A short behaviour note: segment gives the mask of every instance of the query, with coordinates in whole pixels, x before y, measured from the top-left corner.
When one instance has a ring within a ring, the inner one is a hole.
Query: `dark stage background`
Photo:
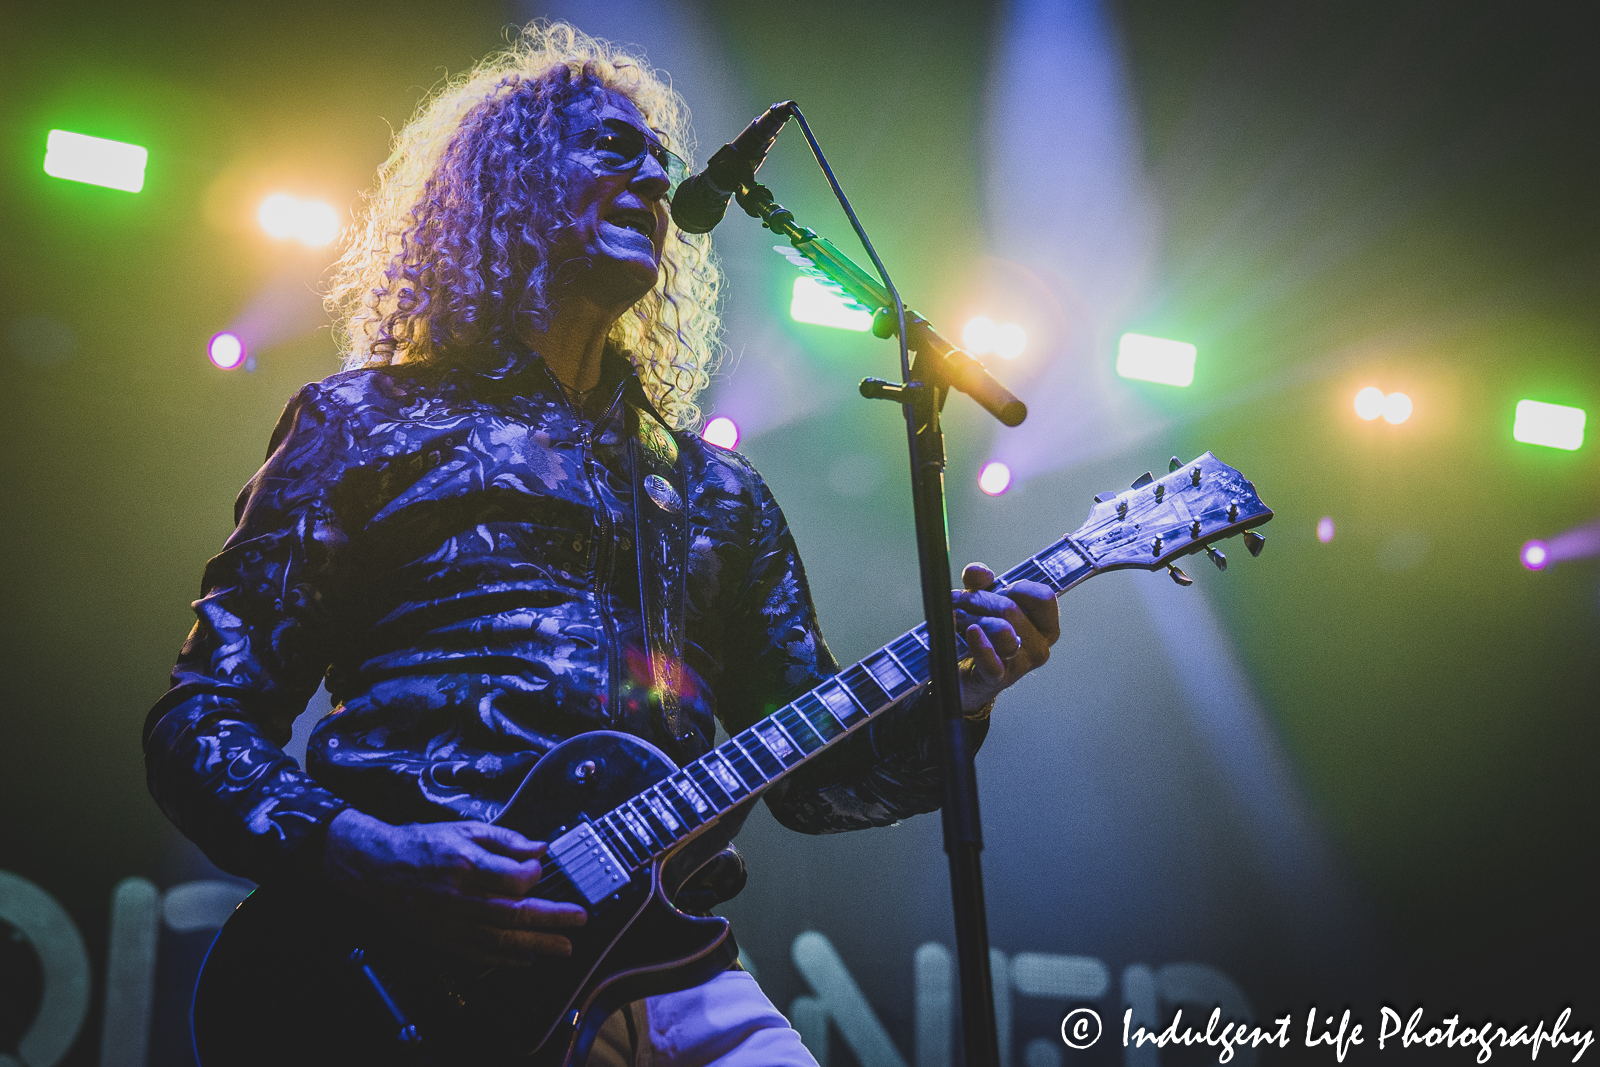
[[[545,13],[644,48],[688,96],[706,155],[773,99],[801,101],[907,298],[952,332],[978,312],[1026,326],[1024,356],[998,368],[1034,412],[1019,431],[998,430],[960,397],[950,402],[950,519],[956,557],[1008,566],[1083,521],[1092,495],[1208,449],[1247,474],[1277,513],[1259,561],[1233,541],[1226,575],[1195,562],[1189,591],[1145,571],[1099,577],[1062,601],[1066,634],[1052,663],[1005,698],[981,757],[991,924],[1010,1064],[1215,1062],[1215,1051],[1119,1047],[1124,1006],[1151,1024],[1216,1003],[1264,1022],[1294,1012],[1294,1049],[1260,1051],[1260,1062],[1335,1062],[1332,1048],[1303,1048],[1304,1015],[1352,1011],[1374,1033],[1382,1005],[1470,1022],[1596,1024],[1596,780],[1600,563],[1592,556],[1525,571],[1519,546],[1600,520],[1596,442],[1569,453],[1512,441],[1512,409],[1525,397],[1600,411],[1600,80],[1593,4],[1076,0],[990,4],[685,0],[578,3],[109,4],[92,1],[6,11],[0,106],[0,450],[0,759],[0,1064],[185,1064],[185,1000],[212,927],[241,890],[171,829],[145,793],[138,730],[189,625],[202,565],[229,534],[232,498],[260,461],[275,415],[296,388],[337,368],[314,288],[334,253],[272,242],[255,223],[256,204],[274,190],[324,198],[346,216],[421,94],[499,44],[506,27]],[[898,417],[855,396],[863,374],[893,375],[890,345],[788,317],[793,268],[769,251],[771,237],[736,212],[716,234],[728,275],[728,355],[705,409],[732,417],[795,526],[834,651],[854,659],[913,623],[919,611]],[[948,890],[936,817],[845,838],[801,839],[758,813],[742,837],[755,875],[727,911],[761,980],[831,1064],[948,1064]],[[39,165],[52,127],[148,146],[147,188],[136,195],[48,178]],[[781,199],[848,251],[847,227],[793,130],[762,173]],[[1196,382],[1185,390],[1115,376],[1116,337],[1128,330],[1196,343]],[[1415,415],[1402,425],[1356,419],[1351,398],[1367,384],[1412,396]],[[1077,1005],[1094,1007],[1113,1032],[1086,1053],[1065,1049],[1056,1027]],[[249,336],[256,369],[222,372],[205,361],[206,339],[230,326]],[[990,458],[1008,463],[1018,483],[1002,497],[979,493],[975,475]],[[1424,1062],[1421,1050],[1376,1052],[1369,1038],[1351,1062]]]

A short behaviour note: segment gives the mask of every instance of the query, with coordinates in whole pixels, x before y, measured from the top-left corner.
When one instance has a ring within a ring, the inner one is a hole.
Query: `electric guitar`
[[[597,1029],[609,1014],[629,1001],[695,986],[727,966],[730,954],[726,919],[685,915],[670,903],[678,888],[733,835],[752,800],[799,765],[813,759],[917,691],[929,679],[926,627],[922,624],[681,768],[653,746],[630,735],[605,730],[578,735],[555,747],[535,765],[496,822],[549,845],[537,896],[580,903],[590,912],[587,925],[571,930],[572,956],[542,958],[531,968],[484,967],[418,948],[342,894],[303,883],[263,886],[245,900],[221,931],[202,968],[194,1004],[194,1036],[202,1067],[295,1063],[573,1066],[583,1064]],[[1202,551],[1222,570],[1227,561],[1212,543],[1242,533],[1250,554],[1258,555],[1265,538],[1251,530],[1273,517],[1249,481],[1208,453],[1158,479],[1147,472],[1126,491],[1099,494],[1084,525],[1000,577],[1000,586],[1026,579],[1048,585],[1058,595],[1101,572],[1127,568],[1163,569],[1184,586],[1192,583],[1175,561]]]

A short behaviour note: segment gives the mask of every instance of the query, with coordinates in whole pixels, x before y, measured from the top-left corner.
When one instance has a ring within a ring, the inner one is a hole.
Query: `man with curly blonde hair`
[[[642,62],[561,24],[532,25],[514,45],[439,92],[399,134],[329,299],[341,314],[349,369],[299,391],[277,425],[265,464],[239,497],[236,532],[207,568],[195,626],[144,734],[150,786],[163,810],[223,868],[260,882],[306,880],[335,888],[434,950],[496,966],[526,968],[568,953],[589,916],[583,906],[532,896],[547,846],[493,822],[538,759],[565,739],[590,730],[622,731],[650,742],[680,764],[708,751],[718,719],[733,733],[839,670],[821,637],[797,550],[779,508],[751,465],[689,432],[715,340],[717,275],[707,241],[671,226],[666,199],[682,170],[687,118],[679,98]],[[764,794],[782,824],[810,834],[877,826],[938,807],[942,790],[928,701],[917,695]],[[724,971],[702,985],[632,1003],[602,1025],[589,1062],[768,1067],[815,1062],[728,948]],[[961,607],[973,658],[963,665],[963,704],[981,734],[993,696],[1046,658],[1057,633],[1054,600],[1043,587],[991,592],[989,571],[970,567]],[[256,1042],[263,1062],[382,1062],[384,1053],[353,1053],[303,1019],[288,1018]],[[703,911],[740,890],[745,868],[731,848],[706,864],[674,897],[684,910]],[[336,708],[311,733],[304,770],[281,749],[324,676]]]

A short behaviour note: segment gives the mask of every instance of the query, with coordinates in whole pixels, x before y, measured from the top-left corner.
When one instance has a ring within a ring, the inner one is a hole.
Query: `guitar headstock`
[[[1126,491],[1097,495],[1088,520],[1072,537],[1098,571],[1139,566],[1153,571],[1165,567],[1180,585],[1193,583],[1175,563],[1180,557],[1204,551],[1219,569],[1226,569],[1226,556],[1212,547],[1215,542],[1242,533],[1251,556],[1259,555],[1265,537],[1251,530],[1273,517],[1248,480],[1208,452],[1189,463],[1170,462],[1168,474],[1158,480],[1147,472]]]

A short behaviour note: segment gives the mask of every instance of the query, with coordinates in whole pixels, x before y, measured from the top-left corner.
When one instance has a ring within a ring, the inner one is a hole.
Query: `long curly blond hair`
[[[540,333],[548,326],[553,265],[547,253],[565,215],[566,189],[560,165],[561,108],[608,89],[631,101],[665,145],[687,159],[691,149],[687,107],[665,78],[638,57],[560,21],[530,23],[511,44],[435,91],[397,135],[338,264],[327,298],[347,368],[450,359],[451,350],[510,343],[522,324]],[[670,423],[683,428],[699,422],[696,395],[707,385],[717,349],[720,324],[716,306],[720,277],[707,235],[689,235],[670,224],[657,283],[612,329],[607,343],[629,355],[651,400]]]

